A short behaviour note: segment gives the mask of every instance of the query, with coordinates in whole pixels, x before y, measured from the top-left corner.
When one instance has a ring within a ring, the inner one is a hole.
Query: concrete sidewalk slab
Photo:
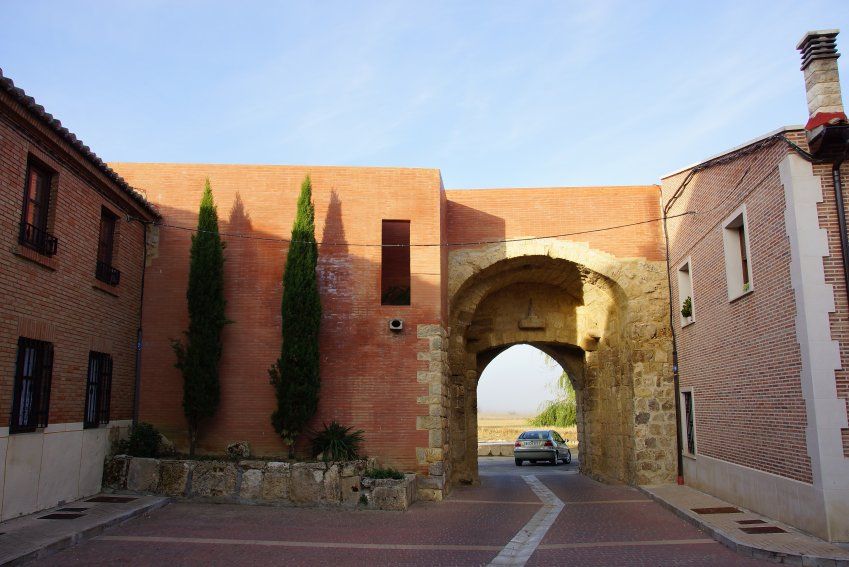
[[[729,503],[685,485],[667,485],[645,486],[639,488],[653,499],[674,512],[682,518],[691,522],[728,547],[743,554],[784,564],[823,567],[849,567],[849,551],[805,533],[795,528]],[[721,510],[705,510],[712,513],[699,513],[693,510],[711,508]],[[722,511],[722,508],[736,509],[740,512]],[[751,531],[760,531],[768,533],[746,533],[747,529]]]
[[[168,504],[171,500],[165,497],[112,494],[100,494],[30,515],[12,519],[0,524],[0,565],[15,565],[42,558],[100,534],[106,528],[122,523]]]

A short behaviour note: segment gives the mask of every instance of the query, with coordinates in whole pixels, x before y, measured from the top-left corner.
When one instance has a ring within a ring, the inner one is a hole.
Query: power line
[[[636,222],[558,234],[539,236],[463,242],[442,243],[396,244],[368,243],[329,242],[316,241],[316,245],[336,247],[358,247],[401,248],[408,247],[412,248],[421,247],[464,247],[481,245],[542,240],[589,234],[643,225],[661,221],[664,217],[658,217]],[[309,243],[309,241],[297,240],[275,237],[268,237],[237,233],[218,232],[222,238],[233,238],[293,244]],[[205,232],[212,232],[189,227],[154,221],[153,225],[194,233]],[[688,211],[672,215],[665,218],[673,218],[696,214],[696,211]],[[128,220],[141,220],[134,217],[128,217]]]

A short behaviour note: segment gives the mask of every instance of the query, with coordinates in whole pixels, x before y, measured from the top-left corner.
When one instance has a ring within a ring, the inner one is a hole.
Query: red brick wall
[[[670,211],[670,215],[695,210],[698,214],[669,221],[673,292],[676,307],[681,303],[677,288],[677,267],[690,255],[695,322],[682,329],[676,308],[675,321],[678,340],[681,386],[694,388],[697,453],[805,482],[811,482],[811,469],[805,441],[806,413],[800,382],[801,361],[795,328],[795,303],[790,276],[790,247],[784,220],[785,200],[777,166],[789,149],[778,141],[771,146],[726,164],[699,172]],[[753,291],[729,303],[727,291],[721,223],[743,202],[747,207]],[[662,188],[665,203],[685,178],[686,171],[663,180]]]
[[[202,433],[201,450],[218,453],[231,441],[248,440],[257,455],[284,454],[285,448],[269,423],[276,401],[266,371],[279,355],[281,283],[287,245],[278,239],[289,238],[300,184],[307,173],[311,175],[316,213],[316,236],[320,243],[319,274],[323,311],[321,335],[321,388],[319,412],[311,424],[314,429],[333,419],[365,431],[365,453],[382,457],[389,464],[408,470],[417,470],[415,447],[427,447],[427,431],[416,431],[416,416],[427,414],[427,407],[417,403],[417,397],[427,395],[426,386],[417,382],[417,370],[425,370],[427,362],[418,360],[416,353],[427,348],[427,342],[416,337],[416,325],[441,322],[440,248],[414,245],[440,242],[440,175],[437,170],[374,168],[133,164],[113,164],[114,168],[135,186],[146,189],[151,200],[160,205],[165,224],[194,227],[205,177],[210,178],[223,232],[249,235],[251,240],[225,236],[225,288],[228,316],[233,322],[225,330],[221,367],[222,401],[217,414]],[[141,414],[182,444],[185,428],[181,405],[182,385],[169,344],[188,326],[185,301],[190,233],[163,225],[160,230],[159,250],[147,273],[144,313],[145,330]],[[381,221],[385,219],[411,219],[412,306],[380,306]],[[402,317],[406,329],[398,334],[388,331],[389,318]]]
[[[0,260],[0,424],[8,426],[11,407],[18,336],[54,342],[54,359],[49,420],[50,424],[83,422],[84,400],[89,351],[96,350],[112,354],[114,364],[110,416],[113,421],[132,418],[136,331],[139,319],[143,227],[140,223],[122,220],[128,213],[137,216],[145,214],[125,201],[119,189],[44,126],[32,120],[26,112],[4,95],[0,95]],[[17,244],[28,156],[33,156],[57,172],[54,181],[55,199],[51,204],[51,233],[58,237],[58,253],[49,260]],[[121,271],[120,285],[112,289],[94,279],[101,207],[106,207],[123,217],[118,223],[113,266]]]
[[[585,231],[659,218],[659,190],[657,186],[625,186],[621,187],[572,187],[562,188],[446,190],[448,201],[448,242],[453,244],[532,236],[545,236]],[[664,260],[662,235],[658,221],[644,224],[599,232],[592,232],[565,237],[570,240],[586,242],[592,247],[620,257],[641,257],[650,260]]]

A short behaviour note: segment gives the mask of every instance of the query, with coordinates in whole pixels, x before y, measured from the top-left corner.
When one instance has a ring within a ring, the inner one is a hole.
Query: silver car
[[[521,466],[524,461],[529,461],[533,464],[539,461],[547,461],[555,465],[561,460],[565,465],[571,463],[571,453],[564,439],[554,430],[531,430],[524,432],[519,436],[514,445],[515,466]]]

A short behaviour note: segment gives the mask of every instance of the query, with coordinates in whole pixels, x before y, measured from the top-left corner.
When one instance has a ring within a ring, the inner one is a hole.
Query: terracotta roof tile
[[[161,217],[156,208],[114,171],[72,132],[62,125],[60,121],[47,111],[22,89],[16,86],[10,78],[4,76],[0,67],[0,91],[7,93],[11,98],[20,104],[35,117],[51,129],[76,150],[89,162],[100,171],[131,199],[156,218]]]

